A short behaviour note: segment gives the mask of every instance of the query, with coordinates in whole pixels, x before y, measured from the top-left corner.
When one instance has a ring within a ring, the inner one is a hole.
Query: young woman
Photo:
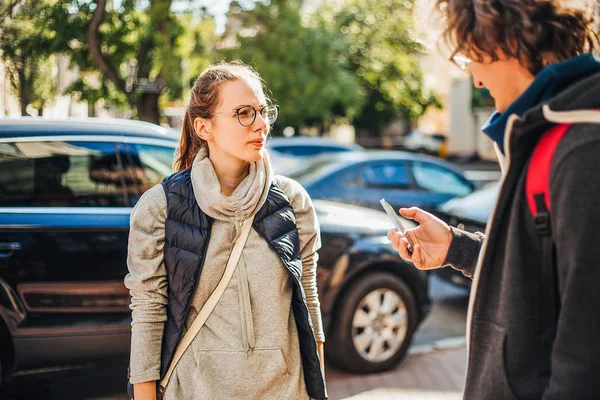
[[[221,280],[236,240],[241,236],[243,221],[255,219],[232,277],[208,319],[177,362],[164,392],[165,399],[301,399],[326,397],[323,370],[323,332],[316,283],[317,250],[320,246],[319,228],[312,202],[305,190],[297,182],[273,174],[264,146],[270,125],[277,119],[278,107],[269,103],[257,73],[243,64],[222,64],[208,68],[196,79],[184,119],[179,155],[175,163],[177,172],[144,194],[132,212],[128,259],[129,273],[124,282],[131,292],[132,332],[130,378],[136,400],[156,398],[157,382],[164,377],[179,343]]]

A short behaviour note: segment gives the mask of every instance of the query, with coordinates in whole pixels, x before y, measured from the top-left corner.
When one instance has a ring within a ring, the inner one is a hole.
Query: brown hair
[[[183,118],[179,150],[174,163],[174,170],[181,171],[190,167],[196,155],[202,148],[206,146],[206,142],[197,135],[193,124],[195,119],[214,112],[221,101],[220,96],[220,84],[224,82],[244,79],[247,81],[254,81],[264,88],[262,80],[256,71],[250,67],[238,61],[233,62],[223,62],[219,64],[213,65],[204,70],[195,81],[190,94],[190,99]]]
[[[459,53],[479,61],[486,55],[492,57],[493,62],[498,60],[498,49],[509,57],[515,58],[534,75],[547,65],[568,59],[579,54],[596,51],[598,47],[598,37],[596,31],[596,23],[597,17],[595,5],[588,2],[577,0],[437,0],[436,7],[441,13],[447,24],[442,36],[451,49],[451,59]]]

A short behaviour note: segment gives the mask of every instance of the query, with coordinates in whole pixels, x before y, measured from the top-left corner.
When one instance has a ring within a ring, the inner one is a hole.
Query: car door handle
[[[14,253],[16,251],[20,250],[21,248],[21,243],[17,242],[0,242],[0,258],[7,258],[11,257]],[[7,252],[5,253],[1,253],[2,252]]]

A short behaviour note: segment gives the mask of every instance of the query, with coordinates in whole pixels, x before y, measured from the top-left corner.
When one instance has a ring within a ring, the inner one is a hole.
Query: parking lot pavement
[[[409,353],[403,361],[393,369],[383,373],[366,375],[350,374],[330,368],[326,370],[329,396],[331,400],[345,399],[350,400],[385,400],[389,399],[424,400],[450,400],[461,399],[466,369],[466,343],[465,332],[468,297],[468,290],[451,285],[440,280],[435,276],[431,276],[429,292],[433,305],[431,312],[415,334]]]
[[[388,372],[368,375],[360,375],[348,374],[330,369],[327,372],[328,391],[330,400],[390,400],[394,399],[413,400],[456,400],[461,399],[466,371],[466,347],[463,343],[456,347],[409,354],[398,366]]]

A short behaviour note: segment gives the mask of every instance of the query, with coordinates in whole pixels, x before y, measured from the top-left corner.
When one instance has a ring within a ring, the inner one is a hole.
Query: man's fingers
[[[416,238],[416,233],[415,229],[410,229],[405,231],[405,235],[408,239],[406,240],[410,239],[410,242],[414,245],[418,243],[417,236]]]
[[[420,245],[416,243],[413,249],[412,260],[415,267],[422,270],[427,269],[425,261],[422,254],[422,249]]]
[[[397,251],[399,251],[400,246],[400,242],[402,238],[402,235],[398,232],[394,230],[394,231],[389,239],[391,242],[392,248]]]
[[[390,230],[389,230],[387,234],[387,239],[391,241],[392,241],[392,239],[394,235],[394,234],[398,232],[396,229],[392,229]]]
[[[416,207],[412,207],[410,208],[401,208],[399,211],[402,216],[409,219],[415,220],[421,224],[427,221],[432,218],[432,215]]]
[[[408,249],[408,242],[405,238],[401,238],[399,242],[399,246],[397,250],[401,258],[402,258],[407,261],[411,261],[412,263],[413,255]]]

